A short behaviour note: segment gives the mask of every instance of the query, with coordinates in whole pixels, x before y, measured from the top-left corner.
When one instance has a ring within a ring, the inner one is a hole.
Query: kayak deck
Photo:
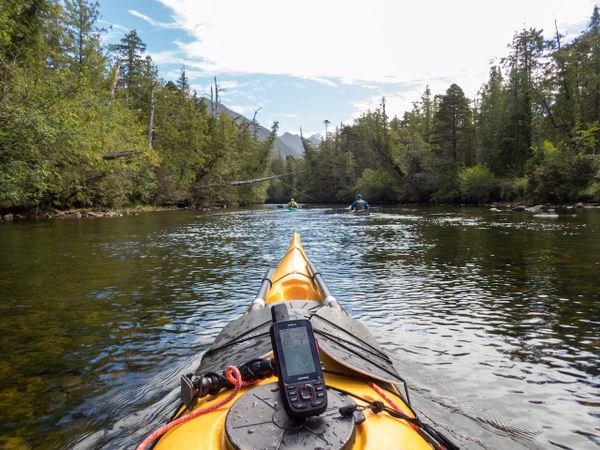
[[[291,318],[310,319],[319,347],[329,398],[327,412],[300,423],[288,418],[282,410],[276,377],[270,376],[250,386],[243,387],[232,401],[168,431],[156,443],[155,449],[285,449],[308,448],[361,449],[409,448],[417,450],[433,448],[431,436],[418,427],[414,412],[396,385],[404,383],[390,359],[363,324],[349,317],[320,280],[320,276],[304,252],[299,235],[295,233],[289,246],[276,269],[268,271],[259,294],[243,316],[233,321],[224,328],[204,356],[196,374],[221,373],[229,366],[238,366],[256,359],[273,357],[269,329],[272,322],[270,306],[284,302]],[[214,405],[231,394],[231,390],[225,389],[202,398],[188,411],[182,406],[175,418]],[[344,408],[354,410],[348,416],[340,413]],[[382,405],[387,406],[388,412],[376,411]]]

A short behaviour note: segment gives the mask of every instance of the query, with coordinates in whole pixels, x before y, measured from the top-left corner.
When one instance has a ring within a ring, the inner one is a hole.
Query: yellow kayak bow
[[[419,420],[410,405],[404,383],[390,359],[363,324],[351,318],[330,292],[319,273],[304,251],[299,235],[295,233],[287,250],[276,268],[270,268],[263,279],[258,294],[245,313],[225,327],[205,354],[195,376],[182,376],[182,404],[168,424],[149,437],[138,449],[154,443],[156,450],[244,449],[415,449],[453,449],[458,448],[441,434]],[[321,415],[301,420],[287,417],[282,407],[277,381],[272,369],[272,351],[269,329],[272,323],[270,307],[285,302],[290,318],[310,319],[318,345],[327,389],[328,409]],[[250,380],[251,384],[241,386],[233,368],[225,375],[226,369],[232,366],[240,369],[240,377]]]

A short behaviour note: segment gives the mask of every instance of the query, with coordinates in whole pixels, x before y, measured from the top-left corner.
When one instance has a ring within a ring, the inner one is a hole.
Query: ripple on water
[[[257,289],[268,265],[277,263],[294,231],[300,232],[305,249],[322,272],[332,291],[352,315],[361,319],[397,360],[398,369],[410,387],[412,400],[423,419],[435,423],[465,449],[591,448],[598,445],[600,316],[592,306],[600,299],[595,281],[600,260],[600,221],[595,216],[547,222],[512,213],[497,216],[476,208],[410,208],[393,210],[359,220],[345,215],[328,215],[318,208],[287,215],[273,206],[249,210],[150,214],[113,220],[50,223],[46,228],[6,228],[0,235],[0,245],[5,255],[29,255],[26,259],[16,257],[0,281],[3,294],[0,342],[12,351],[0,364],[3,387],[10,401],[12,417],[0,424],[3,435],[22,435],[25,448],[129,448],[170,415],[177,397],[180,374],[194,372],[200,357],[224,325],[244,311]]]

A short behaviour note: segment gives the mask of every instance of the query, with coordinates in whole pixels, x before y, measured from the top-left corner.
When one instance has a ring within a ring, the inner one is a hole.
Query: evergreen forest
[[[225,113],[218,114],[218,88],[215,80],[215,99],[200,98],[191,88],[184,67],[177,80],[163,80],[147,52],[143,39],[134,29],[122,37],[119,44],[103,45],[98,3],[90,0],[3,0],[0,6],[0,212],[34,212],[83,208],[115,208],[142,205],[243,205],[287,201],[291,195],[303,202],[349,203],[359,191],[371,203],[397,204],[402,203],[485,204],[494,201],[546,203],[600,201],[600,11],[594,7],[586,30],[568,42],[557,31],[549,41],[539,29],[526,29],[516,32],[503,58],[489,69],[489,78],[473,99],[467,98],[460,86],[452,83],[444,93],[434,94],[427,88],[402,117],[388,117],[385,97],[374,111],[367,111],[353,123],[333,126],[318,146],[303,138],[303,158],[275,156],[273,148],[279,125],[273,122],[267,139],[257,139],[257,120],[240,121]]]

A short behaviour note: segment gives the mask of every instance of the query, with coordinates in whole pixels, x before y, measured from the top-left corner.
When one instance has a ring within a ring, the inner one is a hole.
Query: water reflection
[[[4,256],[0,273],[0,341],[5,358],[0,361],[1,404],[5,417],[0,426],[0,446],[38,448],[122,448],[132,446],[169,415],[177,394],[179,374],[194,371],[199,357],[223,326],[247,308],[267,267],[281,257],[294,230],[300,232],[305,247],[338,298],[352,314],[366,322],[384,346],[396,357],[399,368],[413,390],[413,401],[424,417],[440,424],[466,448],[588,448],[600,445],[600,400],[598,392],[600,329],[598,274],[600,267],[600,213],[588,210],[549,221],[521,213],[494,214],[480,209],[415,208],[392,210],[359,218],[312,209],[295,212],[266,207],[251,210],[155,213],[123,218],[7,224],[0,227],[0,245]]]

